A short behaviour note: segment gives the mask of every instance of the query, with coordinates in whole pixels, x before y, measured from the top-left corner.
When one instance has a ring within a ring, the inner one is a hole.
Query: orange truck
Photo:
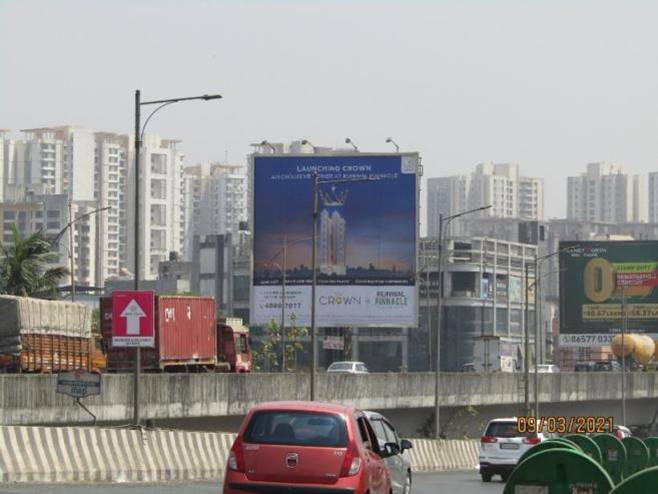
[[[35,298],[0,295],[0,372],[18,372],[51,373],[75,370],[100,371],[106,367],[106,358],[100,347],[100,340],[92,332],[92,309],[86,305],[69,302],[44,300]]]

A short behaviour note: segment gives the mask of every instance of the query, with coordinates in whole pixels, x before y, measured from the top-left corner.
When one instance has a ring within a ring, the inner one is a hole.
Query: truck
[[[106,359],[102,349],[100,338],[92,333],[92,309],[87,305],[61,301],[57,301],[7,295],[0,295],[0,372],[56,373],[65,371],[80,370],[99,372],[106,368]]]
[[[516,372],[520,370],[521,357],[519,353],[519,344],[516,340],[490,336],[476,339],[474,344],[473,367],[474,372]]]
[[[216,319],[215,298],[209,297],[155,295],[154,299],[155,319],[155,348],[141,348],[141,368],[147,372],[184,371],[251,372],[252,358],[249,342],[249,331],[239,318]],[[102,297],[100,301],[101,329],[108,360],[108,372],[122,372],[131,371],[134,367],[134,349],[112,346],[112,297]]]

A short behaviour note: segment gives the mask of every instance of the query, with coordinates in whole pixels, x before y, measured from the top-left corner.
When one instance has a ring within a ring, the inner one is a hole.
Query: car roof
[[[369,420],[387,419],[386,418],[386,417],[381,414],[377,412],[371,411],[363,411],[363,412]]]
[[[514,421],[515,422],[517,421],[517,417],[510,417],[508,418],[498,418],[490,420],[489,423],[504,422]]]
[[[366,365],[362,362],[360,361],[335,361],[337,362],[333,362],[329,365],[340,364],[359,364]]]
[[[353,407],[335,403],[301,401],[274,401],[261,403],[251,408],[252,411],[286,410],[295,411],[312,411],[321,412],[344,413],[348,413],[355,410]]]

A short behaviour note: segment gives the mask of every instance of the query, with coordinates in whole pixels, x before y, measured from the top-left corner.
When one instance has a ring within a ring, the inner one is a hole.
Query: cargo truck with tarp
[[[76,370],[101,371],[105,366],[106,361],[98,340],[92,333],[92,309],[86,305],[62,301],[56,301],[6,295],[0,295],[0,372],[24,372],[53,373]]]

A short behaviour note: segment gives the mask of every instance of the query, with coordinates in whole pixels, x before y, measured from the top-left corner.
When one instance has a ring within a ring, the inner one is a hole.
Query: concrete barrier
[[[478,466],[479,444],[478,440],[444,440],[412,439],[413,447],[409,452],[413,471],[423,472],[426,471],[440,471],[471,470]]]
[[[222,433],[205,433],[158,430],[153,431],[73,427],[52,428],[48,427],[6,426],[0,428],[0,483],[12,482],[23,483],[120,482],[133,483],[222,479],[228,455],[236,434]],[[440,440],[416,439],[409,453],[414,471],[471,470],[478,462],[478,442],[473,440]]]

